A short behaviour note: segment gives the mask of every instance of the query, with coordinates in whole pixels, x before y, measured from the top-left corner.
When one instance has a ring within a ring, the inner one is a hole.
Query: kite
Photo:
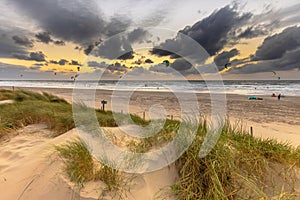
[[[168,60],[164,60],[163,63],[167,66],[165,67],[169,67],[170,63]]]
[[[232,63],[226,63],[224,67],[226,68],[224,69],[228,69],[229,66],[230,68],[231,64]]]
[[[281,78],[281,77],[276,75],[278,74],[274,71],[272,71],[273,75],[273,76],[277,76],[277,79],[280,80]]]

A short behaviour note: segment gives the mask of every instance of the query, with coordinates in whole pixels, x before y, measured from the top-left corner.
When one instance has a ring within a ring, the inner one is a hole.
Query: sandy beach
[[[77,138],[77,131],[74,129],[58,137],[54,138],[48,137],[52,133],[42,124],[34,124],[17,131],[9,141],[1,144],[0,149],[0,189],[1,199],[31,199],[97,199],[103,190],[103,185],[98,182],[88,182],[84,189],[79,191],[74,184],[69,181],[63,171],[63,163],[57,155],[53,153],[53,144],[58,145]],[[267,96],[261,96],[265,99],[261,101],[248,101],[247,96],[237,95],[227,95],[227,115],[232,123],[243,128],[248,130],[251,125],[254,130],[254,136],[264,138],[273,138],[279,141],[287,142],[296,147],[300,144],[300,98],[296,97],[287,97],[283,98],[279,101],[275,98]],[[162,192],[162,190],[173,184],[177,176],[174,166],[170,166],[158,171],[142,175],[138,175],[135,179],[128,199],[140,199],[151,200]],[[149,119],[148,113],[151,106],[157,104],[161,104],[165,109],[167,115],[173,115],[175,119],[180,119],[180,107],[176,98],[172,93],[153,92],[136,92],[131,96],[130,107],[130,113],[138,115],[142,117],[144,111],[146,114],[146,119]],[[63,98],[72,103],[72,89],[34,88],[15,88],[16,90],[21,89],[30,90],[36,92],[47,92]],[[106,109],[111,110],[111,99],[112,91],[104,90],[98,90],[96,94],[96,109],[101,107],[100,100],[107,100],[108,102]],[[197,94],[198,101],[201,109],[204,115],[209,115],[210,109],[210,98],[209,94]],[[296,183],[296,193],[300,193],[300,184],[298,180]],[[13,103],[10,101],[4,101],[1,103]],[[114,133],[116,129],[112,128],[110,132]],[[168,199],[174,199],[171,194]]]
[[[279,101],[270,95],[260,96],[265,100],[259,101],[248,100],[248,96],[242,95],[226,94],[227,112],[226,114],[232,123],[249,130],[252,125],[253,129],[253,133],[255,137],[272,138],[282,142],[287,142],[296,147],[300,145],[300,97],[294,97],[290,96],[283,98]],[[180,106],[176,97],[173,93],[159,92],[134,92],[130,98],[129,109],[130,113],[138,115],[142,117],[144,111],[146,119],[149,119],[149,110],[151,106],[159,104],[163,106],[169,116],[173,115],[174,119],[180,119]],[[114,91],[104,90],[97,90],[95,96],[95,100],[88,96],[83,98],[88,102],[95,101],[95,107],[99,109],[101,106],[100,100],[107,100],[106,110],[111,110],[111,96]],[[48,92],[63,98],[70,102],[72,102],[73,89],[35,88],[25,88],[23,89],[39,92]],[[202,93],[197,95],[200,111],[204,116],[208,116],[211,111],[211,99],[209,94]],[[120,96],[120,98],[125,98],[127,94],[124,92],[124,96]],[[121,106],[118,112],[121,112],[122,108]]]

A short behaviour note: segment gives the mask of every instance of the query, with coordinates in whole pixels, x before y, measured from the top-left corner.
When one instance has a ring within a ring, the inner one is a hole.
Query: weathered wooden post
[[[105,106],[107,103],[107,101],[103,100],[101,102],[102,106],[102,110],[105,111]]]
[[[250,133],[253,138],[253,127],[251,125],[250,129]]]
[[[143,119],[145,122],[145,110],[143,113]]]

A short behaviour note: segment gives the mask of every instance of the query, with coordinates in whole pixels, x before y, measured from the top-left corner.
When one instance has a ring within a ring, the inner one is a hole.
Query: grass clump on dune
[[[54,134],[53,136],[57,136],[75,127],[73,118],[73,114],[72,105],[65,100],[56,96],[44,92],[42,93],[37,93],[28,91],[20,90],[11,91],[9,90],[0,90],[0,100],[14,100],[14,103],[0,105],[0,138],[7,134],[11,131],[21,128],[30,124],[41,123],[45,123],[49,129],[53,130]],[[104,111],[96,110],[96,119],[101,127],[116,127],[117,125],[114,119],[112,112],[108,111]],[[141,125],[148,123],[137,116],[133,116],[131,117]],[[92,109],[85,106],[80,106],[84,109]]]
[[[266,140],[255,138],[241,130],[231,127],[229,123],[226,123],[222,131],[221,137],[213,150],[204,159],[197,156],[203,142],[203,136],[207,133],[200,130],[206,130],[200,128],[193,143],[185,153],[180,157],[176,163],[179,174],[179,179],[172,187],[172,188],[178,199],[258,199],[262,198],[264,199],[284,197],[289,198],[295,198],[293,181],[295,172],[293,166],[300,166],[300,149],[295,149],[288,145],[279,143],[273,140]],[[279,181],[271,183],[271,179]]]
[[[45,123],[48,127],[50,129],[54,131],[54,136],[61,134],[73,128],[74,124],[72,116],[72,106],[63,99],[57,97],[50,94],[44,93],[42,94],[19,90],[14,92],[10,91],[3,91],[6,95],[10,94],[10,98],[14,100],[14,103],[0,105],[1,112],[0,115],[0,135],[8,134],[11,130],[15,130],[21,128],[30,124],[41,123]]]
[[[94,159],[83,142],[79,141],[73,141],[61,146],[55,146],[56,151],[57,151],[65,164],[65,168],[66,172],[72,182],[73,181],[81,189],[87,181],[102,181],[105,185],[101,194],[99,194],[103,197],[108,194],[118,199],[126,199],[126,193],[125,189],[128,179],[124,176],[117,170],[101,163]]]
[[[273,198],[294,199],[298,197],[294,190],[295,168],[300,167],[300,148],[296,149],[286,144],[282,144],[272,140],[266,140],[255,138],[250,135],[241,129],[233,127],[228,123],[225,123],[219,141],[213,150],[205,158],[199,158],[198,154],[201,148],[203,141],[208,129],[206,121],[203,121],[198,128],[197,134],[191,145],[175,163],[179,177],[171,188],[176,198],[180,200],[187,199],[269,199]],[[178,121],[169,120],[165,124],[162,130],[154,136],[129,143],[127,147],[130,151],[137,153],[147,152],[171,141],[180,124]],[[93,169],[81,171],[89,177],[91,173],[94,180],[100,180],[106,183],[107,187],[107,191],[119,191],[125,188],[127,183],[122,175],[119,171],[107,166],[99,164],[95,164],[94,160]],[[75,156],[68,163],[78,165],[85,160]],[[73,167],[72,169],[77,169],[77,167]],[[69,145],[67,148],[72,149]],[[72,160],[76,160],[75,164]],[[83,175],[77,177],[84,177]]]

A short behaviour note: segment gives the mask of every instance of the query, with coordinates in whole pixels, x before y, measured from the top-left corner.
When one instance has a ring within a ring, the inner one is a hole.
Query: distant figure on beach
[[[273,92],[272,97],[276,97],[275,92],[274,94]]]
[[[281,94],[278,94],[278,100],[280,100],[281,96]]]

